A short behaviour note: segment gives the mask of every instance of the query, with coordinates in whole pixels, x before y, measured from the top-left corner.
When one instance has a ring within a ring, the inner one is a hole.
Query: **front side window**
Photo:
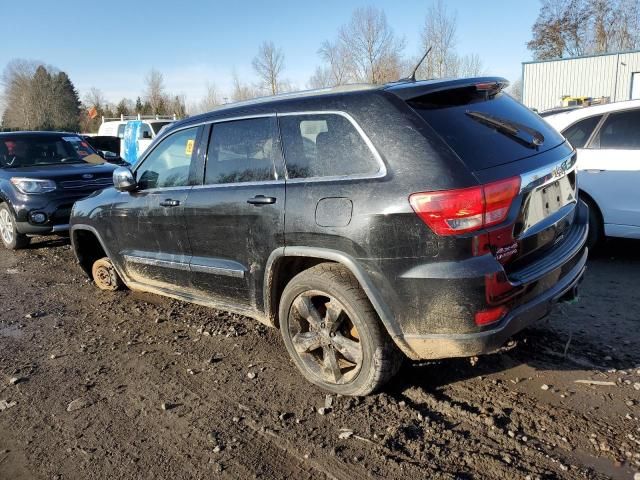
[[[275,150],[274,119],[269,117],[215,123],[212,127],[207,156],[205,175],[205,184],[218,184],[274,180],[274,160]]]
[[[640,110],[634,110],[630,111],[614,113],[609,115],[594,138],[591,147],[603,149],[640,149]]]
[[[602,118],[602,114],[584,119],[567,128],[563,133],[565,137],[574,148],[583,148],[590,137],[594,129]]]
[[[379,166],[374,157],[372,152],[352,123],[345,117],[335,114],[307,114],[283,116],[279,119],[287,169],[289,178],[308,178],[376,174],[379,170]]]
[[[193,127],[175,133],[167,137],[154,148],[136,171],[138,184],[141,189],[187,186],[189,182],[189,172],[191,163],[195,150],[195,144],[198,127]]]

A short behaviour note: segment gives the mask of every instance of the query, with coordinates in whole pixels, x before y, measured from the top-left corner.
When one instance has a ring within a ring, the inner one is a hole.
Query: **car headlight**
[[[24,194],[36,194],[47,193],[56,190],[56,185],[54,181],[42,179],[37,179],[18,177],[14,177],[10,180],[17,190]]]

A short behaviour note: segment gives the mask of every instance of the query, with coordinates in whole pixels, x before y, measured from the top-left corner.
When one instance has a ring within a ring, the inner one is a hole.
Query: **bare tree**
[[[256,97],[258,94],[251,86],[241,81],[236,71],[233,69],[232,75],[233,89],[231,97],[234,102],[245,101]]]
[[[349,82],[353,76],[352,59],[350,53],[345,47],[344,43],[338,42],[323,41],[318,53],[327,66],[328,78],[329,86],[336,86],[345,84]]]
[[[145,99],[149,104],[153,114],[163,114],[168,102],[165,90],[163,74],[156,69],[152,68],[145,77],[145,90],[144,95]]]
[[[466,55],[460,58],[458,62],[458,71],[456,76],[465,77],[471,77],[478,76],[482,74],[484,69],[482,61],[479,55],[474,53]]]
[[[281,75],[284,68],[284,55],[281,49],[275,47],[274,43],[265,41],[260,47],[257,56],[253,59],[252,66],[260,80],[260,88],[268,92],[272,95],[278,94],[281,90]]]
[[[514,98],[519,101],[522,101],[522,79],[518,79],[512,83],[509,87],[506,92],[507,93]]]
[[[355,9],[349,23],[340,28],[338,38],[338,43],[343,52],[349,52],[348,61],[353,73],[355,80],[378,84],[398,79],[402,74],[389,66],[399,65],[404,47],[404,41],[395,37],[394,33],[387,21],[385,13],[381,10],[373,7]]]
[[[308,88],[313,89],[318,89],[325,88],[333,86],[332,78],[331,73],[329,68],[324,66],[317,66],[313,75],[309,79],[307,83]]]
[[[223,103],[220,96],[218,89],[214,83],[207,83],[205,96],[202,99],[197,106],[197,111],[201,113],[211,111],[217,106]]]
[[[640,47],[640,0],[543,0],[538,17],[532,28],[533,37],[526,45],[533,53],[535,58],[539,60],[634,49]]]
[[[33,76],[38,66],[37,62],[21,59],[14,59],[7,64],[2,75],[2,84],[4,88],[4,96],[5,109],[3,115],[3,125],[10,128],[19,128],[32,129],[34,124],[33,111],[31,103],[31,84]]]
[[[84,97],[83,101],[86,106],[96,108],[96,110],[102,110],[105,106],[107,102],[101,90],[95,87],[91,87]]]
[[[455,52],[457,21],[457,16],[456,12],[450,12],[442,0],[438,0],[431,4],[428,10],[422,34],[423,51],[432,48],[430,53],[419,72],[420,76],[428,78],[439,78],[453,76],[457,76],[458,62],[457,54]]]

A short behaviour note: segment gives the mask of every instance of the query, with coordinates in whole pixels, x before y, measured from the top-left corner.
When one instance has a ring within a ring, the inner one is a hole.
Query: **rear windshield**
[[[436,92],[409,100],[408,104],[427,122],[471,169],[475,171],[504,164],[539,153],[554,147],[563,142],[563,138],[536,114],[503,92],[490,96],[473,86]]]
[[[104,161],[86,141],[77,135],[70,134],[66,136],[43,134],[36,135],[16,135],[0,136],[0,168],[14,168],[79,163],[103,163]]]

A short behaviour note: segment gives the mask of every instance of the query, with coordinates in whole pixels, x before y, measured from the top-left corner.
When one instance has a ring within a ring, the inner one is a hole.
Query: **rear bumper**
[[[577,287],[582,280],[585,271],[588,252],[585,247],[579,260],[565,276],[552,287],[532,300],[514,309],[502,320],[497,328],[476,333],[460,334],[443,334],[401,335],[395,339],[412,359],[432,359],[454,357],[467,357],[492,352],[501,347],[511,336],[541,319],[549,314],[555,304],[566,296],[575,296]]]
[[[413,317],[413,322],[404,322],[402,334],[394,336],[397,344],[412,359],[429,359],[470,356],[492,352],[500,347],[513,335],[549,314],[554,304],[565,297],[574,297],[584,274],[588,251],[585,245],[588,233],[588,209],[583,203],[579,202],[573,224],[564,241],[546,253],[544,257],[509,276],[510,284],[520,292],[503,303],[510,310],[499,322],[483,328],[475,325],[469,318],[476,311],[487,308],[484,286],[484,276],[491,273],[491,260],[496,261],[488,255],[461,262],[466,265],[462,272],[449,268],[449,283],[455,286],[448,291],[454,293],[441,295],[442,301],[430,303],[438,307],[436,315],[431,315],[432,308],[424,308],[422,315]],[[469,305],[466,309],[458,307],[465,302]],[[480,266],[485,266],[487,271],[480,270]],[[438,285],[432,281],[428,285]]]

